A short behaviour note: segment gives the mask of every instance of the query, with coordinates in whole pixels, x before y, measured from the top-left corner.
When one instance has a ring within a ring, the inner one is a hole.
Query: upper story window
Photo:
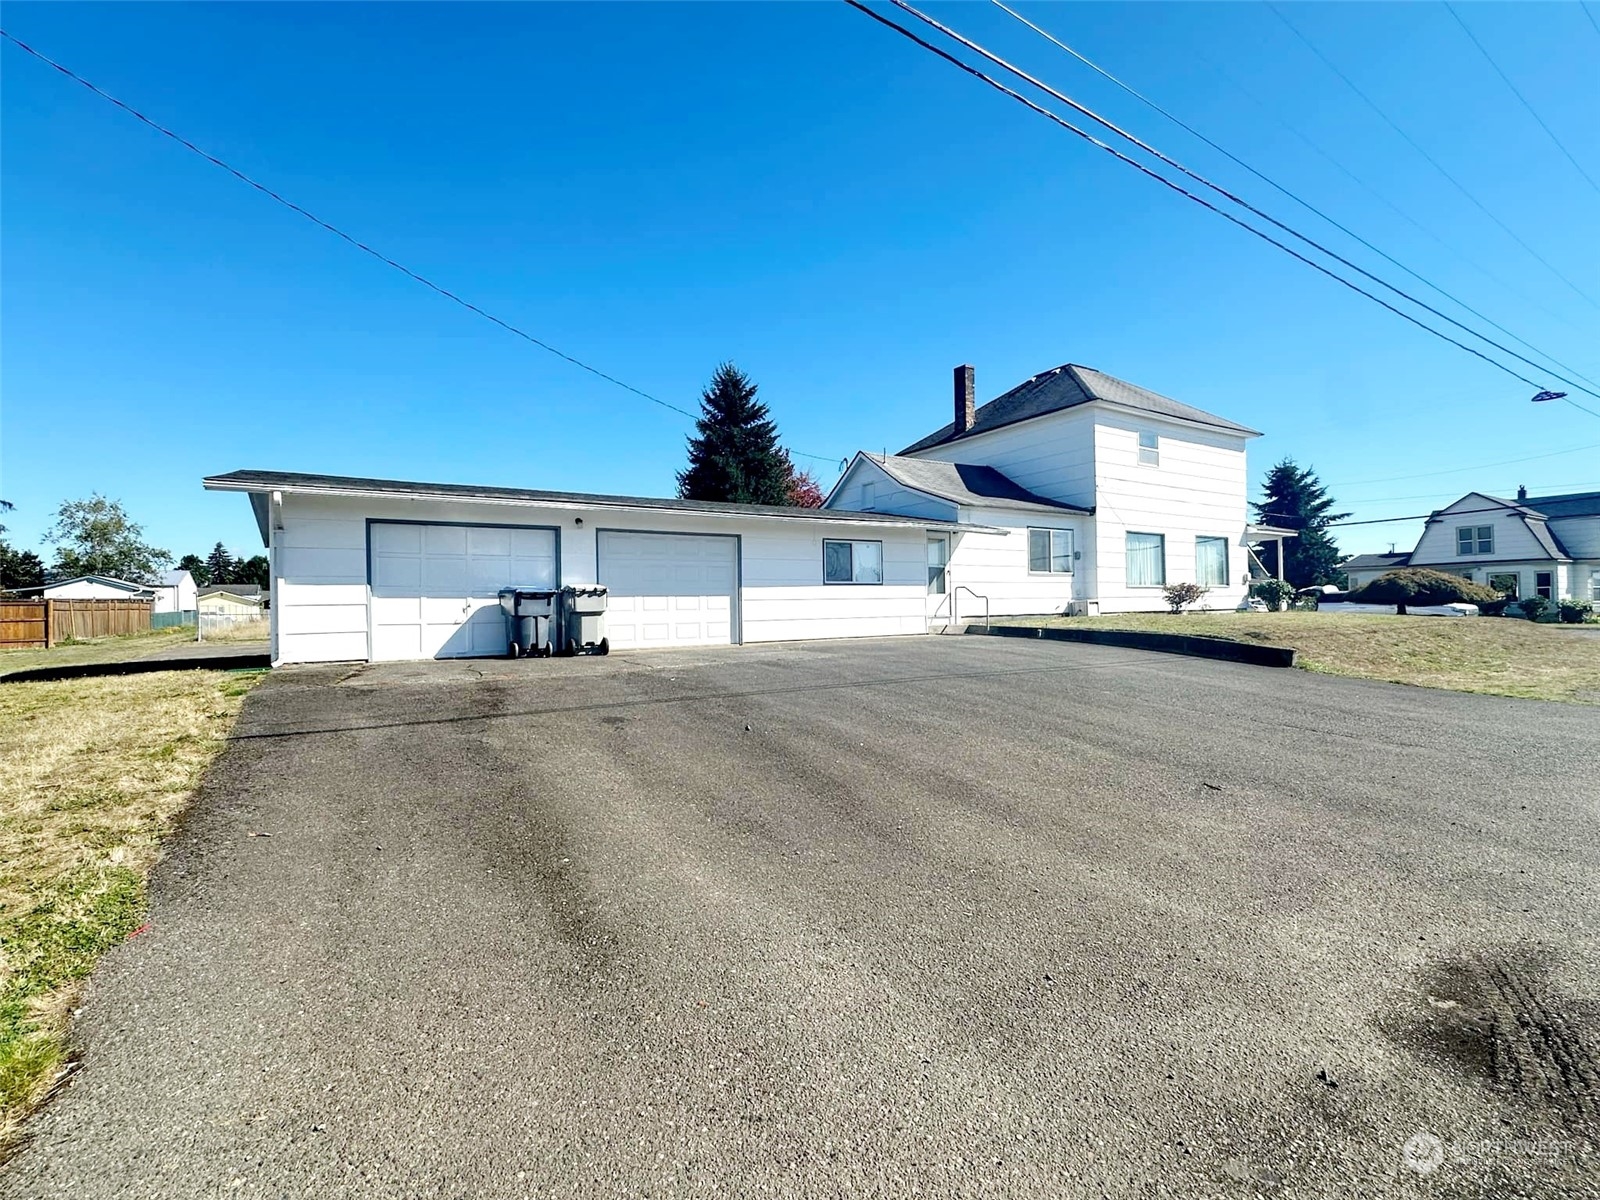
[[[861,484],[860,501],[860,506],[863,511],[869,511],[874,509],[876,488],[875,483],[869,481]]]
[[[1028,532],[1029,544],[1029,573],[1069,573],[1073,571],[1074,550],[1073,531],[1065,529],[1040,529],[1030,528]]]
[[[1141,465],[1159,466],[1159,435],[1153,431],[1141,431],[1138,436],[1138,460]]]
[[[823,540],[824,582],[830,584],[882,584],[882,541],[865,541]]]
[[[1494,553],[1493,538],[1494,529],[1492,525],[1458,527],[1456,532],[1457,536],[1458,555],[1481,555]]]

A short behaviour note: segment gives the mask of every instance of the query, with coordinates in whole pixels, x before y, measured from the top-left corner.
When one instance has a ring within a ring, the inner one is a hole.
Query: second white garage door
[[[601,531],[598,535],[598,581],[610,589],[607,635],[616,648],[726,644],[735,640],[738,539],[726,536]]]

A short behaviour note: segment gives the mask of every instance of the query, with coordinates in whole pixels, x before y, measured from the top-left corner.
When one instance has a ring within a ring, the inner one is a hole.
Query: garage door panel
[[[602,532],[599,537],[599,579],[612,593],[606,628],[615,647],[728,644],[733,636],[734,597],[737,575],[737,540],[732,537],[682,534]]]
[[[495,655],[505,651],[505,627],[497,596],[499,588],[512,584],[549,587],[555,586],[556,534],[550,529],[386,523],[374,522],[371,527],[372,581],[369,622],[374,660]]]

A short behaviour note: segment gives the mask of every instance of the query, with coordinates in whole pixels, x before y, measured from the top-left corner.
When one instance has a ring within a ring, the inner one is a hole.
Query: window
[[[860,509],[868,512],[874,508],[875,498],[875,484],[871,482],[864,482],[861,487]]]
[[[1594,601],[1600,602],[1600,570],[1591,572],[1590,578],[1590,599]]]
[[[1535,591],[1537,595],[1548,600],[1554,600],[1554,572],[1541,571],[1535,573]]]
[[[930,536],[927,541],[928,591],[929,595],[944,595],[947,589],[947,569],[949,553],[948,539],[942,536]]]
[[[1159,465],[1159,435],[1152,431],[1141,431],[1138,436],[1138,460],[1141,465],[1148,465],[1155,466]]]
[[[1493,525],[1457,527],[1458,555],[1486,554],[1493,554]]]
[[[1210,587],[1226,586],[1229,580],[1228,565],[1228,539],[1221,537],[1197,537],[1196,542],[1196,583]]]
[[[1515,600],[1519,598],[1520,578],[1518,574],[1513,572],[1505,573],[1490,573],[1487,578],[1487,583],[1490,588],[1508,599]]]
[[[1074,550],[1073,531],[1064,529],[1028,529],[1029,573],[1069,573],[1073,572]]]
[[[1126,582],[1129,587],[1161,587],[1165,585],[1164,535],[1128,532],[1126,536]]]
[[[882,543],[878,541],[846,541],[824,540],[823,547],[825,584],[882,584]]]

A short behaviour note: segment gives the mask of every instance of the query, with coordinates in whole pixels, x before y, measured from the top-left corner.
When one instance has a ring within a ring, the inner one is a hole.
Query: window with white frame
[[[1480,555],[1493,553],[1493,536],[1494,530],[1492,525],[1457,527],[1458,555]]]
[[[1029,544],[1029,572],[1034,574],[1051,573],[1069,573],[1073,572],[1074,550],[1073,530],[1064,529],[1046,529],[1030,528],[1028,532]]]
[[[1501,595],[1511,600],[1519,600],[1520,582],[1520,575],[1515,572],[1495,572],[1487,575],[1487,585]]]
[[[882,545],[881,541],[823,540],[824,582],[830,584],[882,584]]]
[[[1196,582],[1202,586],[1213,587],[1225,586],[1229,583],[1228,562],[1228,539],[1224,537],[1196,537]]]
[[[1159,435],[1153,431],[1140,431],[1138,435],[1138,460],[1141,465],[1159,466]]]
[[[1600,603],[1600,570],[1591,571],[1590,578],[1590,599]]]
[[[947,572],[949,557],[949,539],[943,535],[930,535],[927,540],[928,590],[929,595],[944,595],[947,590]]]
[[[1547,571],[1535,572],[1535,594],[1547,600],[1554,600],[1554,573]]]
[[[1165,585],[1164,535],[1158,534],[1127,532],[1126,537],[1126,582],[1129,587],[1161,587]]]

